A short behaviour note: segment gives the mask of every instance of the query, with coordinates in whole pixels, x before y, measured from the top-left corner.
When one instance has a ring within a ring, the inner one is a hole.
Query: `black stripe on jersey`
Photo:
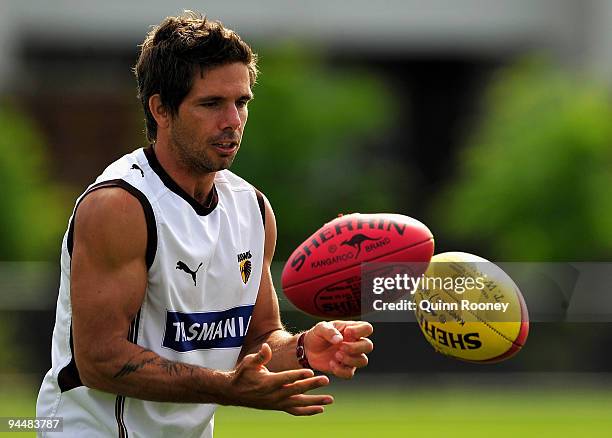
[[[130,324],[130,326],[128,332],[128,340],[132,343],[136,344],[137,342],[138,333],[140,316],[141,316],[141,311],[140,308],[138,312]]]
[[[132,341],[135,345],[137,342],[139,326],[139,322],[141,315],[141,311],[140,308],[134,320],[133,341]]]
[[[115,405],[115,416],[117,421],[119,438],[128,438],[128,432],[123,418],[124,414],[125,402],[126,397],[117,395]],[[138,335],[140,316],[141,318],[141,310],[139,310],[136,316],[131,323],[128,332],[128,340],[136,345],[137,342]]]
[[[72,333],[72,328],[70,328],[70,338],[69,342],[71,354],[71,360],[68,365],[61,369],[58,374],[57,381],[61,392],[65,392],[78,387],[83,386],[78,369],[77,368],[74,356],[73,338]]]
[[[255,189],[258,204],[264,227],[265,229],[265,204],[263,195],[259,190]]]
[[[123,421],[123,409],[124,405],[125,397],[121,396],[117,396],[115,404],[115,416],[117,421],[118,427],[118,434],[119,438],[128,438],[128,432],[126,427]]]
[[[154,213],[150,203],[144,194],[139,190],[122,179],[116,179],[112,180],[106,181],[94,185],[86,192],[76,205],[69,227],[67,239],[67,247],[69,255],[72,256],[72,252],[74,243],[74,219],[78,207],[84,198],[89,194],[98,189],[110,187],[118,187],[125,190],[139,200],[142,206],[144,212],[147,225],[147,235],[146,260],[147,268],[151,267],[155,258],[157,246],[157,231]]]
[[[212,189],[205,204],[201,204],[180,187],[164,169],[158,161],[152,146],[150,146],[144,149],[144,153],[148,161],[150,166],[167,188],[185,200],[199,216],[205,216],[211,213],[215,209],[218,204],[218,194],[214,183]]]

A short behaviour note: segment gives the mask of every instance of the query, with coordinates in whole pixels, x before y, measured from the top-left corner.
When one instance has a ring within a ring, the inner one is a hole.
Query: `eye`
[[[247,107],[250,100],[248,99],[240,99],[239,101],[238,99],[237,105],[239,108],[243,108]]]
[[[201,106],[209,108],[212,108],[218,106],[218,102],[216,101],[211,101],[209,102],[205,102],[201,103]]]

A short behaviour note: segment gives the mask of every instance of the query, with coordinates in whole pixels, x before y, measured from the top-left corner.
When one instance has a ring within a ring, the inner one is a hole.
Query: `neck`
[[[195,174],[180,163],[167,145],[157,142],[154,146],[154,150],[158,161],[165,171],[182,189],[199,203],[205,206],[206,202],[210,202],[209,197],[211,193],[216,172],[212,172],[204,174]]]

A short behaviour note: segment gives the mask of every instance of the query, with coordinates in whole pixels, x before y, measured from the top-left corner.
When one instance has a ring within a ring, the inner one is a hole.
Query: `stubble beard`
[[[226,157],[214,157],[215,151],[212,150],[213,146],[206,141],[199,142],[194,138],[183,131],[180,127],[175,125],[171,129],[171,148],[177,158],[179,165],[192,174],[197,175],[202,175],[227,169],[232,165],[236,154]]]

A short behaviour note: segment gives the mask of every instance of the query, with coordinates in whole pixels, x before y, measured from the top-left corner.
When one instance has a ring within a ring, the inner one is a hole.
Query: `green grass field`
[[[487,393],[480,389],[473,391],[463,388],[447,389],[440,391],[420,389],[412,391],[383,390],[373,389],[366,391],[343,391],[336,394],[336,403],[319,416],[308,418],[295,418],[285,414],[272,412],[260,412],[238,408],[221,408],[216,417],[216,438],[236,437],[247,431],[249,437],[344,438],[353,437],[409,437],[416,436],[439,437],[514,437],[612,437],[612,392],[574,390],[567,392],[561,390],[525,392],[510,391]]]
[[[446,387],[438,390],[421,386],[411,390],[409,385],[380,387],[357,385],[358,389],[349,390],[350,385],[342,385],[334,390],[334,385],[329,390],[336,396],[336,403],[328,407],[325,413],[316,417],[298,418],[283,413],[224,407],[220,408],[216,416],[216,438],[232,438],[245,435],[251,438],[282,438],[405,437],[419,436],[434,437],[496,437],[539,437],[579,437],[584,438],[612,436],[612,393],[611,389],[579,388],[564,389],[560,386],[550,389],[518,389],[496,387],[489,393],[481,386],[473,390],[464,386]],[[0,416],[33,416],[37,388],[20,385],[6,385],[0,392]],[[6,433],[0,436],[23,437],[35,435]]]

